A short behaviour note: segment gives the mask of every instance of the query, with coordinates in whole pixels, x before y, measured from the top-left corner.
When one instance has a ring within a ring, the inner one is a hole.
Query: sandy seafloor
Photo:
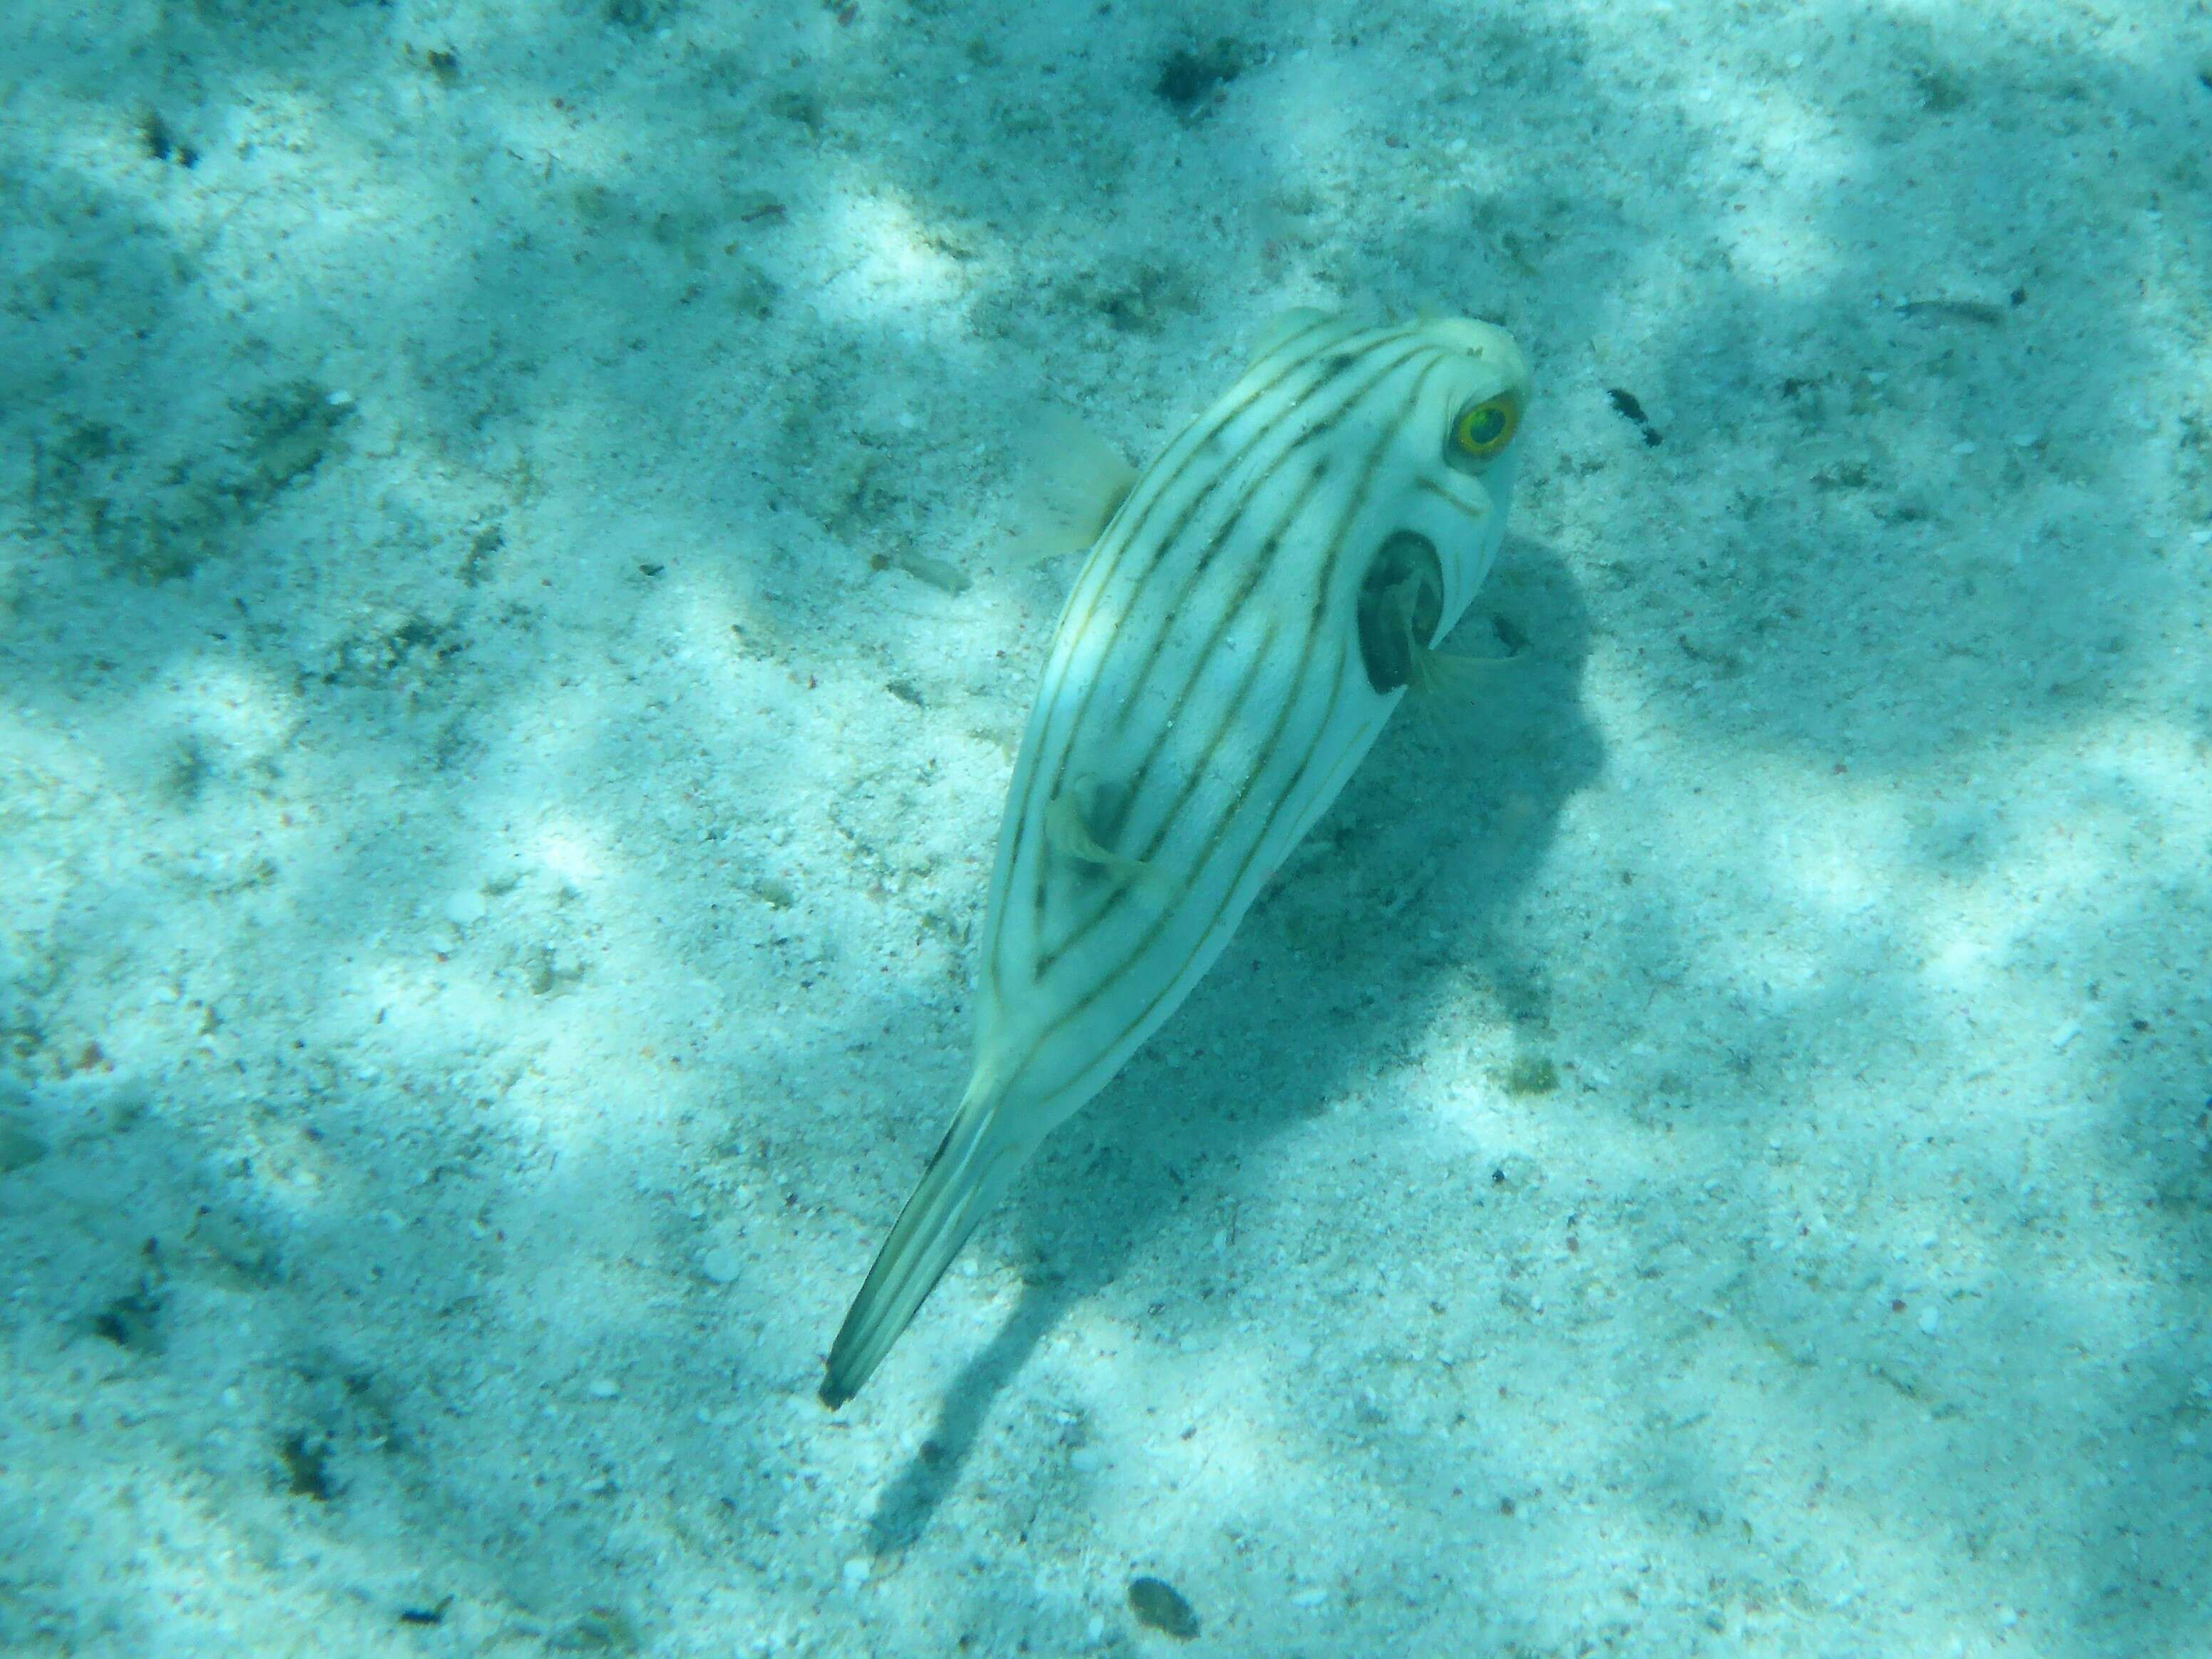
[[[0,1650],[30,1655],[2205,1655],[2212,1631],[2212,13],[2203,4],[1012,3],[11,2],[0,46]],[[1268,319],[1293,304],[1464,309],[1513,328],[1540,377],[1506,552],[1458,641],[1525,659],[1476,699],[1407,710],[1188,1006],[1032,1170],[860,1398],[834,1419],[814,1399],[825,1346],[966,1074],[968,959],[1012,750],[1070,566],[1016,560],[1023,411],[1054,398],[1140,459],[1226,385]],[[1133,1615],[1134,1576],[1174,1585],[1200,1626],[1186,1644]]]

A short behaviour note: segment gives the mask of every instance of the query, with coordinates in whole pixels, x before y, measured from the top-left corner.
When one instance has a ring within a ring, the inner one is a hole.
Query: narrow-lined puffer
[[[973,1072],[946,1133],[881,1250],[832,1347],[820,1397],[834,1408],[864,1384],[977,1224],[1046,1136],[1095,1096],[1184,998],[1219,953],[1263,884],[1334,799],[1406,692],[1447,664],[1431,647],[1459,619],[1493,562],[1506,519],[1530,374],[1511,337],[1478,321],[1437,319],[1385,326],[1298,312],[1270,329],[1246,373],[1097,515],[1103,523],[1062,612],[1012,778],[981,936]]]

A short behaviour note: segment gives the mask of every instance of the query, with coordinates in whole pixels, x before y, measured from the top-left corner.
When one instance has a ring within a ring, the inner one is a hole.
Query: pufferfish
[[[1243,376],[1144,468],[1099,501],[1088,554],[1062,611],[1011,779],[980,940],[973,1070],[948,1130],[878,1254],[833,1344],[819,1396],[834,1409],[864,1385],[975,1228],[1046,1137],[1097,1094],[1214,963],[1264,884],[1334,800],[1407,692],[1453,672],[1434,646],[1459,620],[1495,561],[1507,514],[1531,374],[1512,337],[1480,321],[1432,318],[1389,326],[1300,311],[1269,329]]]

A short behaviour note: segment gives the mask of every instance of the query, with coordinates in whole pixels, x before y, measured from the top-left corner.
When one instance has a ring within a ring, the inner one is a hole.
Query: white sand
[[[7,0],[0,58],[0,1650],[40,1656],[665,1654],[2198,1655],[2212,1626],[2212,21],[2201,4],[1255,5],[805,3]],[[1462,638],[1529,653],[1490,700],[1402,719],[1199,995],[1029,1176],[859,1401],[833,1419],[813,1399],[822,1352],[965,1074],[967,956],[1014,739],[1068,569],[1006,556],[1021,409],[1049,392],[1139,458],[1229,381],[1247,342],[1285,306],[1467,308],[1515,328],[1540,377],[1512,540]],[[1170,1582],[1203,1626],[1185,1649],[1131,1615],[1133,1575]],[[1240,71],[1180,111],[1157,88],[1173,52]]]

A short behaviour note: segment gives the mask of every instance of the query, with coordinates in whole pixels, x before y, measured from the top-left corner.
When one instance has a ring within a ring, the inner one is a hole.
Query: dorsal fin
[[[1249,361],[1256,363],[1298,332],[1327,318],[1330,313],[1316,307],[1301,307],[1286,310],[1272,319],[1255,338]]]

